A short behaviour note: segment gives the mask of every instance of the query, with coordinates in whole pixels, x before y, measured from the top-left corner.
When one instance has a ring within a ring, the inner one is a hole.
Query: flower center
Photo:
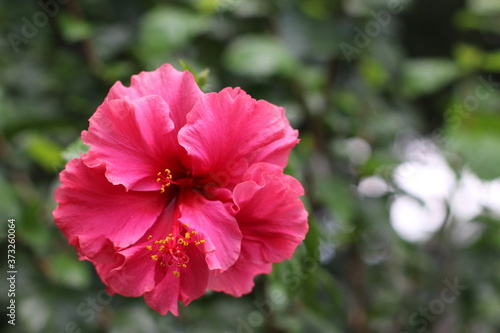
[[[173,178],[170,170],[169,169],[165,169],[164,171],[165,175],[161,171],[157,173],[158,178],[155,180],[160,183],[161,183],[161,193],[163,193],[165,192],[165,188],[170,186],[173,183],[172,178]]]
[[[186,268],[189,260],[186,250],[189,245],[194,245],[196,246],[205,243],[205,240],[199,238],[195,230],[187,231],[188,224],[184,224],[181,232],[170,233],[165,239],[156,240],[151,244],[146,246],[146,249],[155,253],[150,257],[154,260],[159,262],[161,266],[174,268],[173,275],[178,278],[180,275],[179,269]],[[147,238],[152,240],[152,234]]]
[[[156,181],[160,183],[161,183],[161,193],[164,193],[166,188],[170,186],[172,184],[180,186],[193,186],[193,179],[191,178],[182,178],[174,180],[171,172],[168,168],[163,171],[164,172],[161,171],[157,173],[157,177]]]

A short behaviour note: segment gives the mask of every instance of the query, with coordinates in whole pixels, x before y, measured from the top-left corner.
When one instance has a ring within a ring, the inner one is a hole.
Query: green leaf
[[[312,18],[319,19],[325,19],[331,16],[327,2],[328,1],[322,0],[304,0],[300,2],[300,6],[304,13]]]
[[[139,55],[146,64],[155,68],[164,63],[170,61],[173,54],[181,48],[189,44],[192,38],[205,31],[209,25],[209,18],[200,14],[185,9],[169,6],[160,6],[147,13],[142,19],[140,24],[138,50]]]
[[[383,64],[376,59],[371,57],[364,57],[361,62],[360,69],[363,75],[370,84],[377,88],[381,88],[388,82],[389,76],[388,71],[384,68]]]
[[[481,68],[484,58],[483,60],[484,55],[482,50],[479,49],[472,45],[462,43],[457,46],[454,51],[457,64],[462,68],[468,71],[477,70],[475,69]]]
[[[484,15],[495,15],[499,13],[500,13],[500,1],[496,0],[468,0],[467,3],[468,8],[473,12],[477,14]]]
[[[314,257],[318,256],[317,255],[317,251],[319,251],[319,247],[321,234],[319,229],[315,220],[312,216],[309,216],[309,222],[308,220],[309,228],[309,229],[305,239],[304,242],[305,245],[309,256]],[[318,259],[320,258],[315,258]]]
[[[58,22],[62,32],[64,39],[70,42],[76,42],[84,40],[90,38],[93,32],[92,24],[77,18],[61,13],[58,17]]]
[[[62,153],[61,155],[63,159],[64,159],[66,163],[75,158],[80,158],[81,156],[82,155],[86,153],[90,147],[84,144],[79,136],[75,141],[68,146]]]
[[[58,145],[43,135],[30,133],[25,139],[25,143],[26,151],[29,157],[43,168],[48,171],[53,171],[61,167],[63,163],[63,160],[61,156],[62,148]]]
[[[253,77],[267,77],[275,74],[292,75],[297,66],[297,63],[280,39],[266,35],[244,35],[235,40],[228,48],[224,57],[226,65],[230,70],[236,73]]]
[[[90,277],[91,277],[89,265],[87,262],[80,261],[74,256],[64,252],[60,252],[48,258],[49,270],[49,276],[56,282],[66,286],[78,289],[82,289],[88,287],[90,283]]]
[[[183,70],[186,70],[192,73],[198,86],[203,90],[208,80],[210,72],[211,71],[207,68],[198,73],[197,73],[195,69],[182,60],[179,60]]]
[[[450,83],[460,76],[460,72],[456,64],[452,61],[447,59],[431,58],[422,58],[420,59],[408,60],[403,66],[403,90],[404,94],[410,97],[415,97],[435,92]]]
[[[211,14],[219,12],[229,11],[234,10],[235,7],[243,2],[243,0],[194,0],[196,8],[200,11],[207,14]]]
[[[447,142],[448,148],[463,157],[465,164],[482,179],[492,179],[500,177],[500,156],[497,152],[500,145],[500,119],[497,115],[491,114],[475,114],[467,118],[463,119],[461,124],[458,128],[454,128],[450,125],[446,133]]]
[[[220,0],[195,0],[195,5],[198,10],[205,13],[210,14],[214,13],[217,9],[219,5]]]
[[[495,51],[497,52],[492,52],[486,53],[483,66],[483,69],[488,72],[500,72],[500,51]]]

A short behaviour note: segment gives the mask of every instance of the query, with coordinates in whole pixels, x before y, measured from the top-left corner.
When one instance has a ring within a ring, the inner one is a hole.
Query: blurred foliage
[[[4,315],[0,325],[2,332],[379,332],[471,332],[492,333],[500,331],[500,231],[498,214],[486,209],[464,221],[449,213],[443,226],[429,238],[416,243],[404,239],[392,228],[389,208],[394,199],[404,192],[393,179],[393,171],[406,159],[401,149],[411,137],[432,139],[460,180],[465,169],[486,181],[500,178],[500,93],[500,6],[498,0],[439,1],[381,0],[287,0],[69,1],[62,5],[53,0],[7,2],[0,1],[0,206],[2,214],[1,243],[6,254],[7,217],[17,218],[17,326],[8,325]],[[165,63],[194,72],[206,91],[217,91],[227,86],[240,86],[254,97],[284,106],[292,125],[300,130],[301,142],[293,152],[287,171],[300,179],[306,188],[305,202],[310,214],[310,232],[292,260],[275,265],[272,275],[258,277],[254,293],[238,298],[211,292],[182,309],[179,317],[157,315],[142,300],[107,295],[91,264],[81,261],[52,222],[53,193],[65,161],[85,150],[78,137],[114,82],[128,84],[130,76],[144,70],[153,70]],[[376,176],[388,189],[372,196],[361,193],[361,181]],[[440,301],[444,289],[456,280],[465,287],[450,304]],[[458,241],[453,237],[461,225],[481,227],[471,241]],[[2,294],[0,306],[5,310],[7,298]],[[485,200],[496,200],[492,191]]]

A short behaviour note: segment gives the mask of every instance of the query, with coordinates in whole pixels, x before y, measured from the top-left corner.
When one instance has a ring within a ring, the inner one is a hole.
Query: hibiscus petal
[[[116,254],[116,257],[121,257],[121,260],[117,259],[118,265],[102,264],[96,264],[97,271],[103,282],[107,285],[109,292],[116,293],[129,297],[136,297],[141,296],[145,293],[152,290],[155,286],[155,270],[156,262],[151,259],[149,252],[145,250],[144,246],[132,246]]]
[[[166,315],[169,311],[176,316],[178,316],[178,307],[179,293],[181,281],[180,277],[176,277],[172,274],[166,274],[162,281],[157,284],[153,290],[145,294],[144,298],[147,304],[153,309],[163,315]]]
[[[305,237],[308,229],[307,218],[307,213],[302,202],[298,197],[296,192],[280,176],[265,173],[259,174],[253,174],[257,181],[249,180],[237,185],[233,192],[234,202],[237,208],[235,217],[237,220],[243,235],[245,250],[249,250],[254,261],[264,263],[270,262],[275,263],[291,258],[296,248]]]
[[[164,315],[170,312],[177,316],[178,314],[178,303],[179,299],[186,306],[193,300],[198,298],[204,295],[206,291],[208,282],[208,270],[203,253],[191,244],[187,250],[189,260],[187,267],[177,269],[178,274],[174,274],[174,267],[166,267],[157,265],[156,270],[161,272],[162,278],[152,290],[144,295],[146,303],[160,314]]]
[[[156,266],[159,263],[151,258],[152,252],[147,248],[154,240],[163,239],[170,233],[174,220],[176,200],[171,200],[151,228],[145,232],[143,236],[136,243],[129,247],[115,252],[113,264],[100,264],[94,260],[99,275],[103,281],[108,287],[108,291],[112,293],[118,293],[125,296],[136,297],[152,290],[158,281],[163,279],[165,273],[161,274],[161,277],[157,278],[157,273]]]
[[[214,274],[214,272],[210,272],[208,288],[215,291],[224,292],[233,296],[239,297],[250,292],[254,286],[254,277],[259,274],[269,274],[272,270],[272,263],[256,263],[251,260],[252,254],[248,252],[248,245],[244,239],[242,243],[242,252],[236,263],[227,270],[218,275]]]
[[[198,298],[204,295],[207,288],[209,272],[205,259],[205,255],[198,248],[191,245],[187,250],[187,254],[189,257],[189,262],[186,268],[181,269],[179,278],[181,278],[180,299],[184,304],[186,306],[193,300]]]
[[[123,86],[121,82],[117,82],[110,90],[107,99],[111,100],[116,99],[123,99],[125,95],[132,100],[139,99],[142,97],[152,95],[160,96],[172,110],[171,116],[178,131],[186,122],[186,114],[190,111],[198,100],[202,97],[203,93],[198,86],[192,74],[188,71],[179,72],[169,64],[165,64],[156,70],[151,72],[141,72],[140,74],[132,76],[130,88]]]
[[[298,144],[298,131],[293,129],[290,125],[288,120],[285,115],[285,110],[282,108],[278,108],[285,127],[285,133],[283,137],[261,148],[254,152],[252,158],[248,163],[261,162],[268,162],[280,166],[282,171],[288,163],[288,158],[293,147]]]
[[[166,202],[166,197],[154,192],[137,192],[131,191],[127,192],[123,186],[111,184],[105,177],[105,169],[103,165],[92,168],[85,166],[80,159],[74,159],[67,164],[66,168],[60,175],[62,185],[55,191],[55,199],[59,204],[54,213],[55,222],[68,239],[70,244],[73,244],[82,255],[91,258],[100,252],[107,240],[111,241],[116,248],[124,248],[136,242],[153,224],[162,211]]]
[[[164,270],[162,280],[156,285],[152,291],[145,293],[144,297],[147,304],[156,311],[165,316],[169,312],[177,316],[178,314],[178,300],[182,301],[186,307],[192,300],[199,298],[204,295],[207,288],[208,280],[208,269],[202,252],[195,248],[190,248],[188,254],[190,259],[186,268],[179,269],[179,276],[173,275],[173,269],[165,267],[157,266],[157,270]]]
[[[223,203],[218,201],[211,201],[199,194],[191,190],[182,192],[179,202],[180,221],[198,232],[205,243],[199,246],[205,253],[205,258],[210,270],[224,271],[234,264],[240,253],[242,235],[234,217],[231,216],[225,208]]]
[[[181,162],[177,157],[182,155],[179,150],[183,150],[178,144],[173,122],[170,118],[170,110],[167,104],[158,96],[149,96],[134,101],[120,100],[105,101],[91,118],[89,130],[82,133],[83,142],[91,146],[89,151],[83,158],[85,164],[92,167],[106,161],[106,177],[114,184],[122,184],[129,190],[159,190],[161,186],[156,180],[158,172],[162,171],[167,167],[173,170],[181,169]]]
[[[264,186],[266,182],[265,175],[273,175],[279,177],[284,184],[285,184],[299,196],[304,195],[304,189],[299,181],[293,177],[282,173],[282,168],[274,164],[266,163],[256,163],[249,167],[244,176],[242,180],[252,180],[258,183],[259,185]]]
[[[101,278],[108,287],[109,292],[118,293],[124,296],[135,297],[147,294],[146,298],[151,306],[157,311],[164,314],[169,311],[176,313],[177,301],[181,300],[186,306],[193,300],[200,297],[205,293],[208,282],[208,270],[204,253],[194,244],[187,245],[186,254],[188,258],[186,267],[171,266],[165,265],[160,253],[154,247],[155,241],[163,239],[172,232],[172,228],[175,223],[180,223],[175,221],[177,211],[175,210],[176,200],[172,200],[154,224],[137,243],[126,249],[121,250],[115,254],[116,261],[115,265],[105,264],[95,264]],[[164,280],[170,281],[175,286],[179,285],[178,294],[165,290]],[[153,260],[152,254],[161,257],[157,260]]]
[[[233,182],[238,182],[245,169],[245,164],[258,158],[265,158],[273,152],[284,154],[285,150],[281,150],[279,143],[289,145],[289,139],[283,139],[291,134],[287,129],[288,123],[284,121],[283,109],[267,102],[262,100],[257,101],[238,88],[236,89],[226,88],[220,92],[207,94],[198,102],[187,116],[187,124],[179,132],[179,142],[193,158],[193,175],[202,176],[214,176],[226,179],[223,184],[217,184],[223,188]],[[282,162],[283,158],[273,158],[270,160]]]

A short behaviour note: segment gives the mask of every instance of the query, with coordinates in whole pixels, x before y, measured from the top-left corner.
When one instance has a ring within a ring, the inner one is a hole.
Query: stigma
[[[173,274],[177,279],[180,275],[180,271],[188,266],[189,261],[189,257],[187,254],[187,248],[192,245],[197,246],[206,242],[200,238],[195,230],[188,231],[188,225],[184,224],[179,232],[170,233],[168,236],[163,239],[156,240],[150,244],[146,246],[146,249],[152,252],[151,259],[155,261],[159,262],[160,266],[173,269]],[[152,239],[151,234],[147,239]]]

